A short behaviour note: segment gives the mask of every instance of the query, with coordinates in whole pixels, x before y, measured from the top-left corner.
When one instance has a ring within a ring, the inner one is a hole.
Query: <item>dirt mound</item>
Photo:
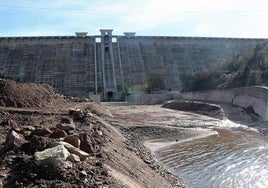
[[[173,100],[175,101],[170,101],[163,105],[162,107],[166,108],[175,109],[173,110],[187,111],[196,113],[219,119],[223,119],[225,116],[223,109],[219,106],[201,102],[191,101],[177,100]]]
[[[46,84],[26,83],[18,83],[14,81],[0,78],[0,106],[10,107],[27,108],[39,108],[48,106],[55,105],[66,102],[63,97],[56,92],[53,88]]]

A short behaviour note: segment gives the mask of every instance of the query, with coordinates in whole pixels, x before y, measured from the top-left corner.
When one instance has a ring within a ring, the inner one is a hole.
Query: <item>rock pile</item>
[[[108,176],[107,169],[101,164],[104,159],[104,155],[101,150],[101,146],[105,143],[105,135],[101,129],[101,125],[88,110],[74,109],[70,111],[68,116],[53,117],[53,121],[54,126],[48,126],[48,127],[32,125],[28,121],[26,126],[25,121],[15,120],[11,118],[0,120],[0,125],[9,129],[6,135],[5,141],[2,148],[0,146],[0,165],[4,168],[10,168],[11,174],[2,174],[6,187],[14,186],[19,187],[36,186],[36,181],[41,185],[52,185],[56,182],[59,181],[66,186],[64,182],[64,178],[68,178],[67,182],[74,187],[82,186],[89,187],[87,186],[97,187],[100,185],[108,184]],[[20,179],[22,175],[23,169],[28,173],[37,174],[31,176],[43,176],[36,180],[36,177],[30,177],[26,176],[24,179]],[[31,114],[28,118],[24,118],[30,121],[35,118]],[[52,178],[48,173],[57,174]],[[6,113],[7,117],[12,117],[12,114]],[[74,175],[71,177],[67,176],[68,172]],[[39,119],[41,117],[37,115]]]

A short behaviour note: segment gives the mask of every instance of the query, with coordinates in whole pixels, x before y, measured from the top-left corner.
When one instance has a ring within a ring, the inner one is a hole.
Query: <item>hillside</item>
[[[259,85],[257,86],[268,86],[268,43],[263,43],[265,44],[260,44],[255,47],[253,51],[251,51],[246,54],[239,54],[229,62],[224,61],[220,64],[215,65],[198,73],[194,82],[192,90],[194,91],[201,90],[211,90],[220,89],[242,87]]]
[[[124,136],[129,135],[135,135],[132,130],[122,129],[126,121],[119,125],[114,124],[119,121],[113,117],[106,109],[107,108],[85,99],[78,102],[60,95],[52,88],[46,84],[24,83],[20,83],[10,80],[0,79],[0,187],[97,187],[186,187],[176,177],[158,166],[154,161],[148,150],[135,137],[131,140]]]

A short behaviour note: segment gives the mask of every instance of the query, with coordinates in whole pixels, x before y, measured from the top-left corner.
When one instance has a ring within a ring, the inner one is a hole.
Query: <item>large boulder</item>
[[[56,168],[63,168],[72,167],[72,163],[70,161],[66,161],[66,160],[70,155],[69,151],[62,145],[57,145],[57,146],[50,148],[47,149],[40,152],[36,152],[34,156],[35,156],[35,161],[37,165],[50,165]]]
[[[80,160],[83,161],[88,157],[90,156],[89,154],[81,150],[66,142],[61,141],[59,142],[53,142],[49,144],[50,147],[54,147],[60,145],[64,146],[71,154],[75,154],[75,155],[79,156]]]

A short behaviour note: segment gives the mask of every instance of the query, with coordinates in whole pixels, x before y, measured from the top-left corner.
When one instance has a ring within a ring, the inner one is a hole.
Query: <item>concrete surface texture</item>
[[[61,93],[67,95],[78,96],[85,97],[94,94],[100,95],[102,100],[108,101],[121,100],[125,100],[127,96],[142,93],[165,93],[168,91],[188,91],[191,87],[194,73],[216,63],[220,63],[238,55],[240,53],[248,52],[254,48],[256,44],[267,42],[268,39],[251,39],[217,38],[179,37],[170,37],[136,36],[134,32],[126,32],[124,36],[114,36],[111,29],[102,29],[100,35],[96,36],[90,36],[85,32],[78,32],[73,36],[13,37],[0,37],[0,76],[6,78],[11,78],[17,81],[44,83],[48,83]]]
[[[188,92],[182,93],[182,98],[185,99],[192,100],[205,101],[221,103],[230,104],[236,105],[243,108],[251,108],[259,115],[266,121],[268,120],[268,87],[263,87],[256,86],[252,87],[249,87],[239,88],[220,90],[203,91],[193,92]]]

